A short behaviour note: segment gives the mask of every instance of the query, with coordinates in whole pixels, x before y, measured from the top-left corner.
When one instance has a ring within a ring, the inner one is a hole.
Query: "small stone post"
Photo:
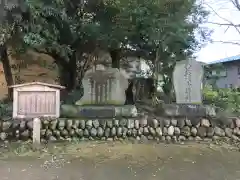
[[[38,148],[40,145],[40,136],[41,122],[39,118],[34,118],[33,121],[33,148]]]

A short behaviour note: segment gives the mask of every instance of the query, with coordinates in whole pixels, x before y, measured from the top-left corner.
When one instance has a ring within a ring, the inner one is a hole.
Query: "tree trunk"
[[[77,60],[76,53],[73,53],[73,54],[70,59],[69,64],[69,85],[67,89],[72,90],[76,87],[77,73]]]
[[[10,86],[14,84],[14,82],[13,78],[10,64],[8,55],[7,50],[7,48],[4,44],[1,48],[1,59],[3,66],[3,67],[5,78],[7,85],[8,86]],[[8,98],[12,100],[12,88],[8,88]]]
[[[55,63],[58,65],[59,71],[60,84],[63,86],[65,86],[67,91],[70,91],[74,89],[76,84],[77,68],[77,63],[76,65],[77,60],[75,54],[75,53],[70,57],[69,62],[65,59],[56,54],[49,54],[55,59]]]
[[[120,49],[112,49],[108,52],[110,52],[110,54],[112,61],[112,68],[115,68],[120,69],[120,57],[121,59],[120,54]]]

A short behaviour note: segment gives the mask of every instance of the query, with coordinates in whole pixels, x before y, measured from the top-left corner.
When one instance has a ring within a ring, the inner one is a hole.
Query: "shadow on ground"
[[[13,147],[15,146],[9,146],[2,149],[0,164],[0,172],[1,180],[15,180],[17,179],[34,180],[42,179],[47,180],[110,180],[162,180],[187,180],[236,180],[240,178],[240,159],[239,152],[234,150],[229,146],[219,146],[208,144],[195,144],[177,145],[153,144],[107,143],[102,143],[93,142],[89,143],[84,143],[72,144],[68,143],[63,145],[54,144],[35,152],[23,146]]]

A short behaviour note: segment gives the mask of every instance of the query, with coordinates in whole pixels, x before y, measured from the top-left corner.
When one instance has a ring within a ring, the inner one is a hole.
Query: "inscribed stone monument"
[[[76,105],[124,105],[126,99],[125,92],[128,86],[128,82],[126,78],[124,76],[118,69],[114,68],[106,68],[102,65],[96,65],[98,66],[94,67],[86,72],[82,82],[84,90],[84,94],[82,98],[76,102]]]
[[[177,61],[175,68],[173,72],[173,81],[176,97],[176,102],[179,104],[201,104],[202,102],[202,83],[203,73],[203,68],[201,63],[196,61],[197,60],[186,60],[178,62]]]

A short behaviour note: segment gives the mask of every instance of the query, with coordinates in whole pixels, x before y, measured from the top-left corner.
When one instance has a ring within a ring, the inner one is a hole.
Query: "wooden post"
[[[39,118],[34,118],[33,121],[33,148],[39,148],[41,142],[40,141],[40,136],[41,122]]]

